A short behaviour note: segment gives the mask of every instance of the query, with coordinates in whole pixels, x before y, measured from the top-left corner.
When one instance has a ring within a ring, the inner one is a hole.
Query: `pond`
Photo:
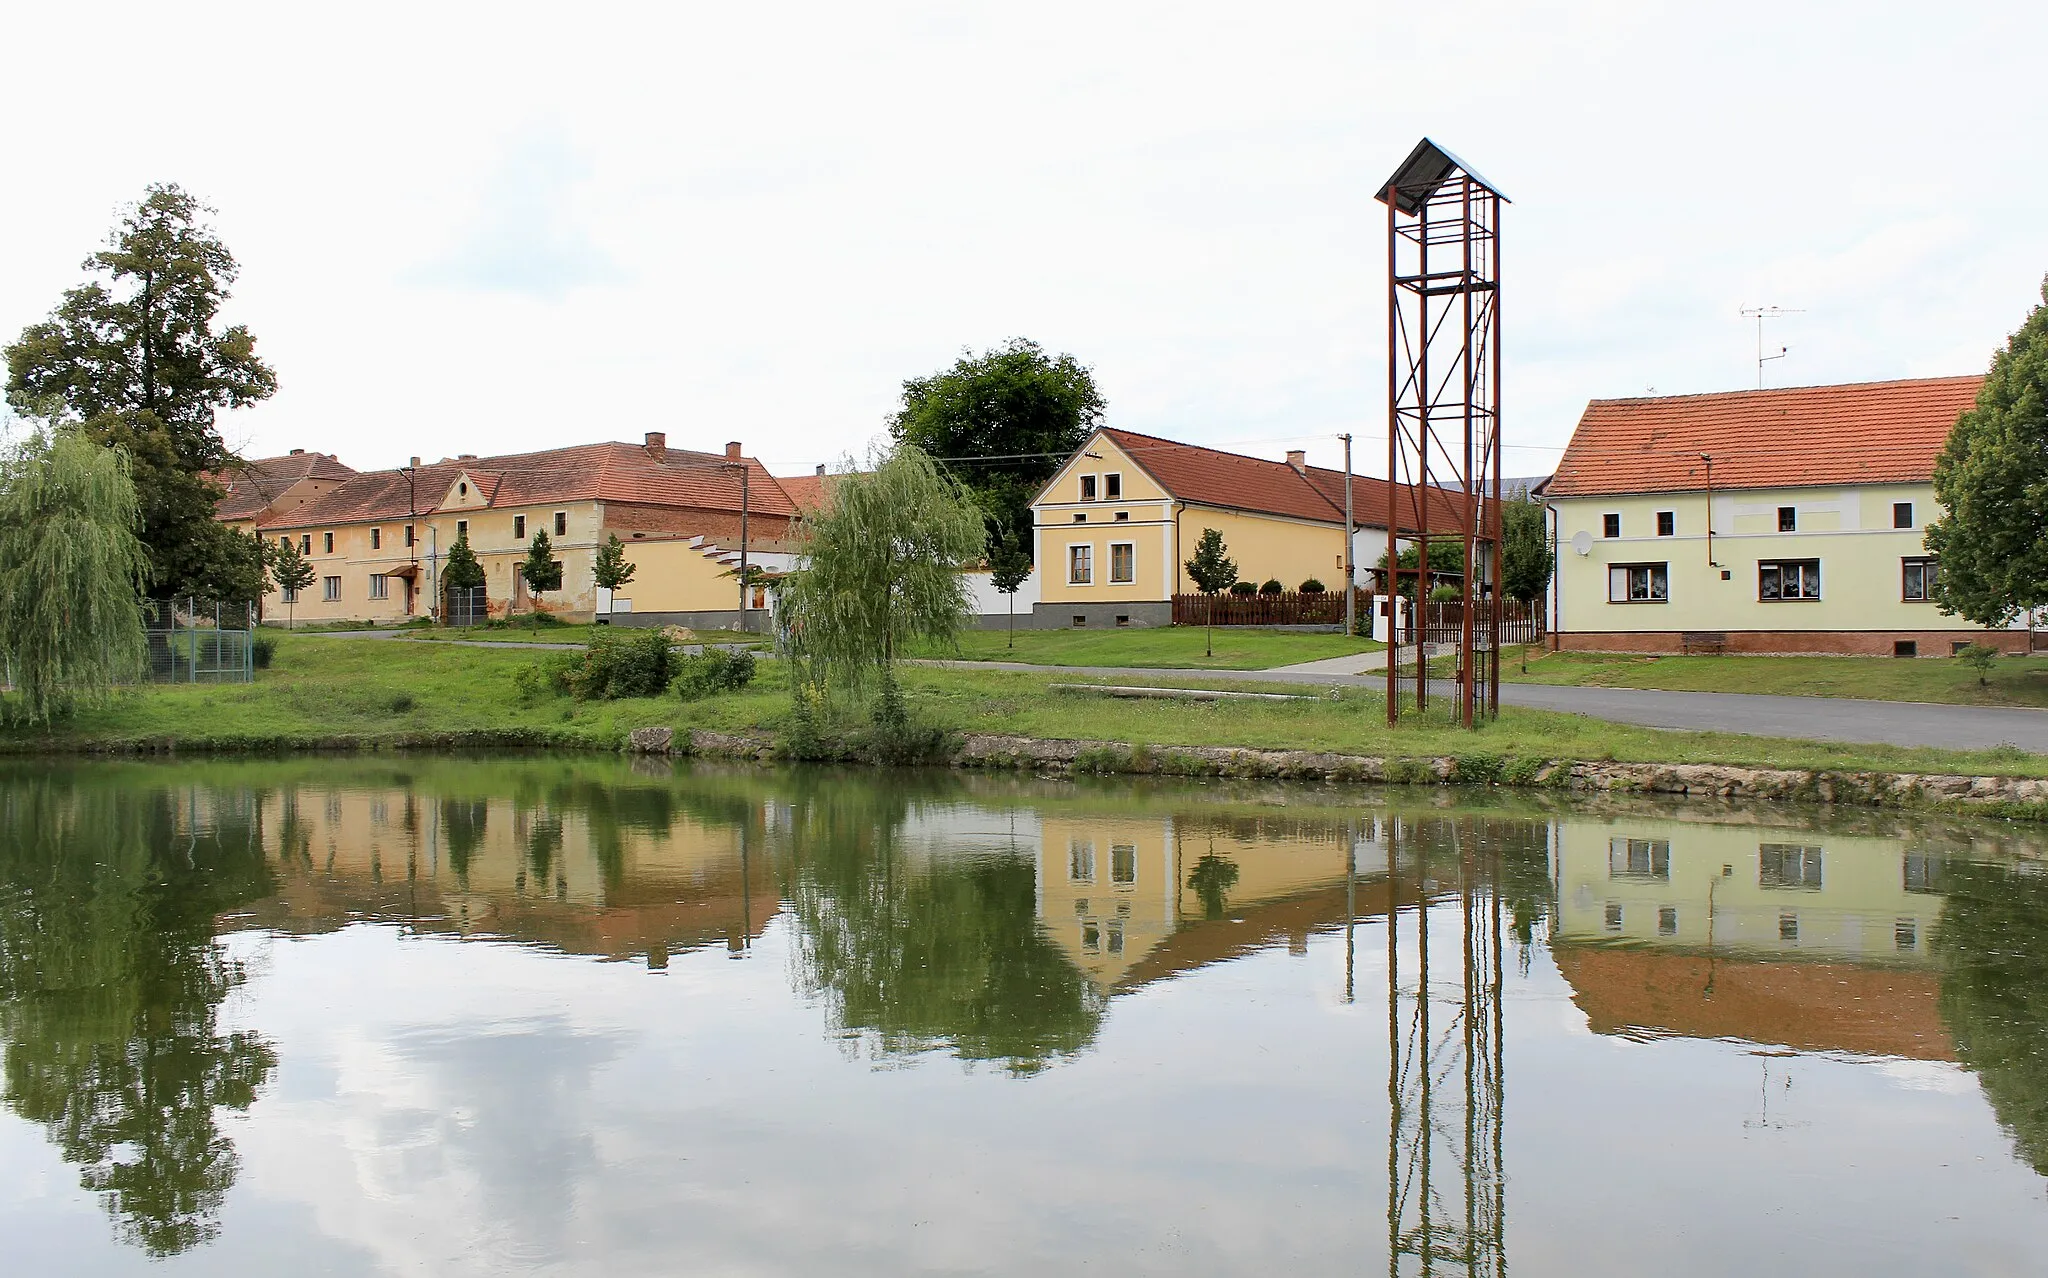
[[[2021,825],[1812,808],[1547,800],[1485,793],[768,770],[526,757],[10,766],[0,770],[0,1227],[11,1272],[76,1274],[1295,1273],[1662,1275],[2040,1272],[2048,1218],[2048,841]]]

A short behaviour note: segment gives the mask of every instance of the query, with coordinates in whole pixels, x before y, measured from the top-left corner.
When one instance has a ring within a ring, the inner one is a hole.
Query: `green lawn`
[[[250,685],[173,685],[138,689],[59,728],[54,734],[0,730],[0,752],[33,753],[43,748],[149,742],[232,748],[418,740],[431,734],[457,746],[465,733],[513,734],[530,744],[616,748],[634,727],[657,725],[769,734],[785,726],[790,705],[781,664],[767,661],[753,687],[742,693],[696,702],[666,697],[595,703],[522,696],[514,677],[540,657],[521,651],[284,635],[274,665]],[[951,729],[1156,745],[1234,745],[1411,757],[1479,753],[1525,757],[1646,762],[1708,762],[1791,768],[2048,776],[2048,758],[2007,750],[1968,752],[1797,742],[1730,734],[1667,732],[1539,711],[1513,710],[1473,734],[1441,722],[1408,720],[1388,730],[1378,694],[1355,690],[1293,702],[1134,702],[1047,690],[1058,677],[1035,673],[908,667],[902,676],[913,715]]]
[[[1531,652],[1526,675],[1520,672],[1519,648],[1503,651],[1503,680],[1549,684],[1686,691],[1737,692],[1994,706],[2048,707],[2048,656],[1999,658],[1985,677],[1989,686],[1979,686],[1977,671],[1960,661],[1944,658],[1908,659],[1812,656],[1649,656]]]
[[[440,627],[409,629],[404,633],[409,638],[433,642],[470,641],[474,642],[587,644],[594,633],[613,628],[609,626],[573,625],[533,628],[516,625],[508,627]],[[706,628],[692,631],[700,641],[722,643],[742,641],[765,643],[765,637],[758,633]]]
[[[1214,656],[1206,655],[1208,632],[1203,627],[1174,627],[1117,629],[1018,629],[1013,648],[1005,630],[969,631],[962,635],[958,652],[930,650],[919,655],[971,660],[1015,661],[1041,665],[1230,670],[1264,669],[1346,655],[1381,651],[1383,644],[1333,633],[1310,633],[1269,629],[1220,627],[1214,631]]]

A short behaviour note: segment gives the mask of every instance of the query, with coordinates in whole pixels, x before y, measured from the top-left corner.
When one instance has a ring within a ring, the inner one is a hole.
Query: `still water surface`
[[[1789,808],[1549,804],[1436,794],[676,768],[537,759],[16,767],[0,770],[0,1232],[11,1273],[653,1274],[923,1273],[2039,1274],[2048,1261],[2048,845],[2019,827]]]

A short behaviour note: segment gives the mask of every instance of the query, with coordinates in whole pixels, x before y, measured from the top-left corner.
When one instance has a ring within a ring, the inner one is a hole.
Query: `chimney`
[[[731,441],[726,444],[725,453],[726,460],[737,461],[742,460],[742,446],[740,441]]]
[[[816,474],[818,477],[822,477],[826,475],[826,465],[821,463],[816,466]]]
[[[645,449],[657,461],[665,459],[666,448],[665,441],[665,432],[657,431],[647,431],[645,435]]]
[[[1305,469],[1306,459],[1305,450],[1288,450],[1286,457],[1287,463],[1298,471]]]
[[[416,470],[420,468],[421,464],[421,458],[417,455],[410,457],[410,468]]]
[[[303,455],[305,449],[301,448],[292,448],[290,451],[290,455],[295,456]]]
[[[462,461],[472,461],[478,459],[478,455],[473,453],[459,454],[457,460]]]

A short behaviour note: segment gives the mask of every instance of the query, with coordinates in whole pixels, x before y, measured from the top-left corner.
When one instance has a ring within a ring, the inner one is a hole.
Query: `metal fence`
[[[251,605],[187,599],[144,601],[143,608],[149,682],[161,683],[202,683],[247,682],[253,680],[255,611]]]
[[[444,624],[451,626],[480,626],[489,619],[487,590],[483,587],[467,588],[451,588],[446,589],[446,595],[443,619]]]

